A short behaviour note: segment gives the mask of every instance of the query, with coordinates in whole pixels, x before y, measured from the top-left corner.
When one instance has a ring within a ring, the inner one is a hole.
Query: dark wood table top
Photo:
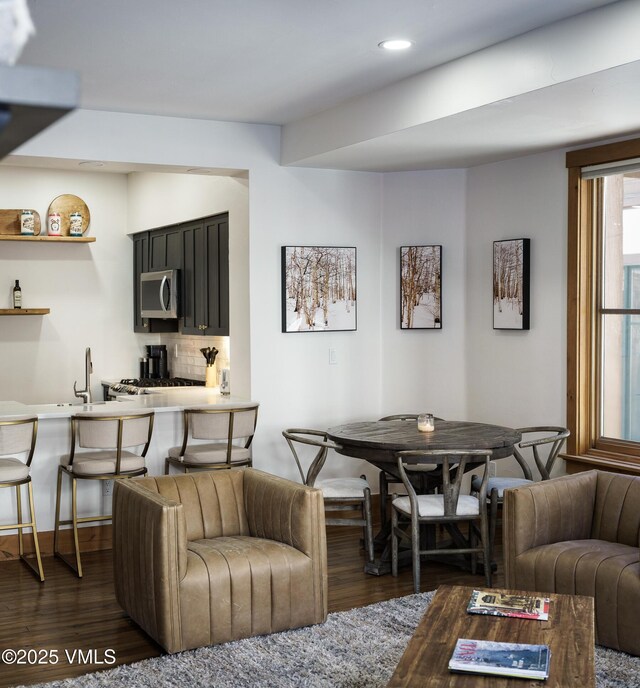
[[[405,688],[412,686],[423,688],[488,688],[527,687],[566,688],[570,686],[585,688],[595,688],[595,639],[593,598],[584,596],[541,593],[550,598],[549,621],[541,621],[470,614],[465,613],[473,588],[458,586],[441,586],[411,639],[389,683],[387,688]],[[461,638],[548,645],[551,652],[549,677],[546,681],[452,673],[447,668],[457,640]],[[512,593],[517,591],[495,590]]]
[[[381,421],[352,423],[329,428],[327,432],[329,438],[340,446],[338,453],[366,460],[379,467],[396,463],[395,453],[402,450],[439,449],[493,449],[493,458],[503,458],[513,453],[513,445],[521,440],[521,434],[515,429],[491,424],[460,421],[435,420],[435,431],[429,433],[419,432],[415,419],[406,421]]]

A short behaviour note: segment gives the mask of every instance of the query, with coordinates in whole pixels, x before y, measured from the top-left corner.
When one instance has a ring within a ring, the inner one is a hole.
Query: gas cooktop
[[[196,380],[177,377],[179,378],[152,378],[122,379],[121,381],[110,386],[109,392],[134,395],[146,393],[146,390],[150,388],[176,388],[196,386],[205,386],[205,380]]]

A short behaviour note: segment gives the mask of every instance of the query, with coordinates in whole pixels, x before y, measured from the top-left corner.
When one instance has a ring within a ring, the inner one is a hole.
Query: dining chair
[[[83,574],[80,553],[78,524],[111,520],[112,516],[103,514],[79,517],[77,503],[77,483],[82,480],[94,480],[103,481],[142,476],[147,473],[145,459],[151,439],[154,421],[154,412],[120,415],[83,413],[70,416],[71,438],[70,453],[61,457],[58,472],[53,553],[63,561],[81,578]],[[75,562],[59,551],[59,540],[60,526],[72,525]],[[60,520],[63,475],[71,480],[71,519]],[[142,447],[140,453],[129,450]],[[88,449],[93,451],[78,451],[78,449]]]
[[[488,473],[492,449],[468,449],[460,450],[432,449],[396,452],[398,471],[407,492],[407,496],[395,496],[392,500],[392,526],[391,533],[392,555],[392,574],[397,577],[399,540],[408,541],[411,547],[413,572],[414,592],[420,592],[420,561],[422,555],[471,555],[471,570],[475,575],[477,564],[477,555],[482,555],[486,584],[491,588],[491,556],[486,494]],[[423,470],[425,464],[429,466],[436,465],[442,471],[442,484],[438,494],[417,494],[409,476]],[[426,548],[421,550],[420,528],[423,524],[444,526],[452,538],[452,548],[436,548],[435,543],[427,541]],[[460,494],[465,471],[478,464],[482,467],[482,482],[477,496]],[[464,522],[468,523],[468,535],[464,535],[458,526]],[[406,524],[410,524],[410,534],[405,533]]]
[[[16,523],[0,526],[0,530],[18,530],[18,549],[20,558],[24,561],[40,580],[44,583],[44,575],[37,531],[30,469],[34,454],[37,436],[38,421],[36,417],[21,417],[0,419],[0,488],[15,488],[16,493],[17,519]],[[27,557],[24,552],[23,531],[27,528],[31,528],[34,546],[35,560],[34,564],[31,556]],[[27,522],[23,521],[22,496],[21,489],[26,483],[28,491],[29,517]],[[24,461],[14,455],[25,455]]]
[[[491,548],[493,552],[497,522],[498,507],[503,503],[504,489],[519,487],[536,482],[531,467],[533,463],[536,467],[539,475],[539,480],[549,480],[557,457],[560,451],[570,434],[568,429],[558,426],[533,426],[531,427],[517,428],[523,439],[515,446],[513,454],[522,472],[524,477],[492,476],[487,480],[487,497],[490,507],[490,528]],[[472,493],[478,493],[481,482],[480,476],[474,475],[471,484]]]
[[[189,469],[204,469],[208,470],[227,469],[234,467],[252,466],[252,451],[251,446],[256,427],[258,403],[239,407],[231,407],[227,406],[183,409],[183,441],[180,446],[169,448],[165,463],[165,474],[169,474],[170,465],[189,473]]]
[[[389,506],[390,502],[389,485],[403,485],[398,476],[382,468],[379,475],[380,524],[383,528],[389,519]],[[419,414],[396,414],[380,418],[379,421],[411,421],[416,422]],[[441,418],[435,418],[436,421],[441,421]],[[426,465],[423,470],[427,470]],[[434,471],[437,466],[433,466]]]
[[[340,449],[339,445],[329,440],[323,430],[292,428],[282,432],[293,454],[302,482],[307,486],[321,489],[324,499],[325,513],[353,511],[358,507],[361,512],[361,517],[351,518],[325,517],[326,525],[349,526],[361,526],[364,530],[364,544],[368,563],[372,562],[374,557],[373,530],[370,488],[364,474],[359,478],[349,477],[318,480],[318,476],[325,464],[329,449]],[[310,446],[317,450],[306,472],[303,470],[302,463],[296,444]]]

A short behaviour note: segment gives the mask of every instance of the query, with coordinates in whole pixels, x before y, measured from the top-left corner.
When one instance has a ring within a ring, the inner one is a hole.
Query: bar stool
[[[17,513],[17,523],[0,526],[0,530],[18,529],[19,556],[43,583],[44,576],[37,532],[30,469],[34,453],[37,435],[37,426],[38,422],[36,417],[23,417],[10,419],[0,419],[0,488],[15,487],[16,491]],[[32,528],[36,565],[24,553],[23,532],[24,528]],[[29,522],[23,522],[22,511],[21,486],[25,484],[28,486],[29,508]],[[15,454],[27,454],[24,462],[12,455]]]
[[[258,403],[242,407],[198,408],[183,409],[183,441],[181,446],[170,448],[165,461],[165,474],[169,474],[170,465],[187,472],[191,469],[204,469],[213,470],[244,466],[252,467],[252,456],[251,445],[256,426]]]
[[[77,508],[77,480],[111,480],[146,475],[145,459],[153,432],[154,412],[123,415],[99,415],[88,413],[76,414],[71,417],[71,444],[70,453],[61,457],[58,472],[54,541],[54,554],[64,561],[81,579],[82,571],[77,524],[110,520],[112,515],[102,515],[78,517]],[[58,550],[59,531],[61,525],[72,525],[75,563]],[[62,481],[64,474],[71,479],[71,520],[60,520]],[[144,447],[139,454],[128,449],[140,446]],[[77,447],[99,451],[77,452]]]

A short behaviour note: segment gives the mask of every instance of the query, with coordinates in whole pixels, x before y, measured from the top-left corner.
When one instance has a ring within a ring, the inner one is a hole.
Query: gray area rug
[[[76,678],[39,685],[49,688],[172,688],[176,686],[230,688],[249,686],[288,688],[294,687],[317,688],[326,687],[357,688],[384,687],[389,680],[413,632],[435,593],[431,592],[394,599],[345,612],[330,614],[326,624],[155,658]],[[596,651],[597,688],[627,688],[640,687],[640,658],[598,647]]]

